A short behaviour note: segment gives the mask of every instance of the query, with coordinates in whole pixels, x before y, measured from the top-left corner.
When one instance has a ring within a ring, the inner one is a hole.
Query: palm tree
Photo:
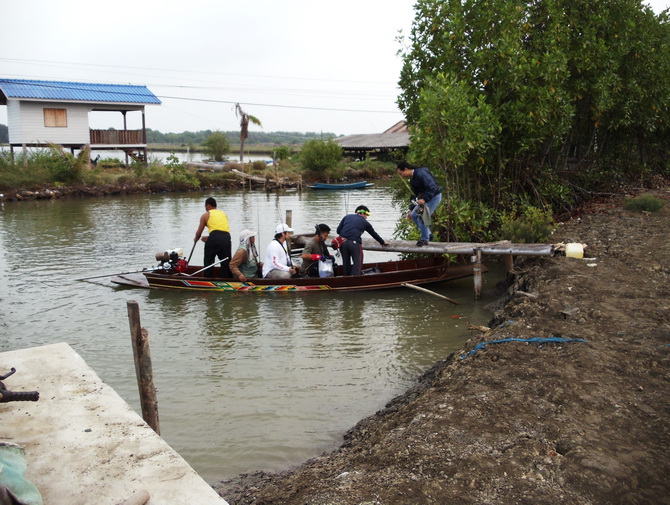
[[[244,161],[243,160],[244,144],[248,136],[248,125],[250,121],[254,124],[262,127],[260,120],[254,116],[248,114],[243,111],[239,103],[236,103],[235,108],[236,116],[241,117],[240,124],[241,129],[240,134],[240,162]]]

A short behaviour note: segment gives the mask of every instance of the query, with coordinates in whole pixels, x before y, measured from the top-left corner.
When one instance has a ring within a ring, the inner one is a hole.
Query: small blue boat
[[[374,186],[374,183],[367,183],[367,181],[360,181],[360,182],[341,184],[320,183],[318,182],[308,186],[310,189],[325,190],[341,190],[360,189],[364,189],[369,187]]]

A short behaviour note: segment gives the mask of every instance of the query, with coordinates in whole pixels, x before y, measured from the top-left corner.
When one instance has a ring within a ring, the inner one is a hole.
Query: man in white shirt
[[[289,279],[298,272],[298,268],[292,263],[286,242],[290,239],[290,235],[294,230],[285,223],[280,223],[276,228],[276,233],[272,242],[268,245],[262,272],[263,278],[276,279]]]

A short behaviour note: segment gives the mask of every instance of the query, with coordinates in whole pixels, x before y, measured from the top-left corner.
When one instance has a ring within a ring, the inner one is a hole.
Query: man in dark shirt
[[[343,262],[344,275],[360,275],[362,271],[363,257],[362,240],[361,236],[366,231],[377,241],[383,246],[387,245],[384,240],[376,232],[372,226],[367,220],[370,213],[369,209],[363,205],[359,205],[356,209],[354,214],[347,215],[342,219],[337,228],[338,235],[345,239],[340,248],[342,256]],[[351,261],[353,261],[353,268],[351,262]]]
[[[397,165],[398,174],[402,177],[406,177],[410,178],[410,186],[413,194],[411,198],[412,203],[409,207],[408,219],[412,219],[416,224],[421,234],[420,238],[416,245],[420,247],[428,244],[431,238],[431,234],[429,226],[430,222],[430,217],[435,211],[442,199],[442,187],[438,185],[430,171],[424,167],[414,167],[405,161],[401,161]]]
[[[334,259],[329,253],[325,243],[331,230],[330,227],[322,223],[315,226],[315,235],[307,241],[301,256],[302,260],[301,269],[303,274],[307,276],[319,277],[319,261],[325,261]]]

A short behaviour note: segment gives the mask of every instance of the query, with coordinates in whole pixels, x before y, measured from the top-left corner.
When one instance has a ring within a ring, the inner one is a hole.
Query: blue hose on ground
[[[500,343],[511,342],[538,343],[538,344],[547,343],[556,343],[579,342],[587,342],[586,340],[577,338],[570,338],[554,337],[542,338],[538,337],[526,339],[510,337],[510,338],[487,342],[481,342],[478,344],[469,352],[465,356],[461,355],[461,360],[477,352],[478,350],[486,348],[487,345]]]

